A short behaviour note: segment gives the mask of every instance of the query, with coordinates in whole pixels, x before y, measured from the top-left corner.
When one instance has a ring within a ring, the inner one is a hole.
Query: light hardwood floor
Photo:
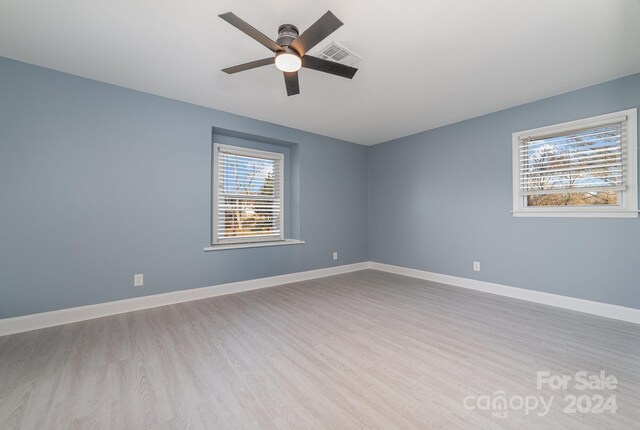
[[[370,270],[125,314],[0,338],[0,429],[46,429],[93,428],[116,429],[370,429],[638,429],[640,421],[640,326],[375,271]],[[617,413],[563,413],[566,394],[585,394],[575,390],[536,389],[536,371],[573,375],[582,369],[594,374],[603,370],[618,377],[617,389],[599,394],[616,394]],[[510,396],[554,396],[551,411],[545,416],[508,409],[506,418],[494,417],[489,410],[467,410],[462,403],[467,396],[491,395],[501,390]]]

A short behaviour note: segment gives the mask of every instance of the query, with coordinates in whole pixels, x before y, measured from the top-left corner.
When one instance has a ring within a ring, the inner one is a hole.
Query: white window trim
[[[284,185],[285,172],[284,171],[284,154],[281,153],[257,150],[218,143],[214,143],[213,147],[212,166],[212,222],[211,247],[205,248],[205,252],[217,247],[224,249],[242,248],[262,246],[267,246],[267,244],[288,244],[293,243],[285,240],[284,231],[285,206]],[[218,207],[217,194],[219,180],[218,165],[218,158],[221,151],[236,155],[262,158],[276,161],[279,165],[281,178],[278,182],[278,192],[280,196],[280,210],[279,225],[280,235],[278,238],[270,237],[250,237],[219,239],[217,232]]]
[[[621,218],[638,218],[638,205],[637,168],[638,154],[637,149],[638,145],[637,130],[637,108],[626,110],[569,122],[513,133],[512,138],[513,164],[513,217],[598,217]],[[520,176],[520,156],[519,145],[522,137],[570,132],[576,130],[605,124],[621,117],[626,117],[627,125],[627,141],[628,161],[627,168],[628,182],[626,191],[619,192],[619,204],[615,206],[604,207],[600,206],[582,206],[528,207],[526,203],[526,197],[520,194],[519,180]]]
[[[286,239],[277,241],[244,243],[235,243],[213,245],[209,247],[205,247],[204,250],[205,252],[226,250],[229,249],[257,248],[277,246],[305,244],[305,241],[294,239]]]

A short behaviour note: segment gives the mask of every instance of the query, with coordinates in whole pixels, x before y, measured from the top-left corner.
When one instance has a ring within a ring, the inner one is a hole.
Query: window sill
[[[551,211],[542,211],[538,212],[530,211],[513,211],[512,213],[514,217],[562,217],[585,218],[638,218],[639,216],[638,211],[603,211],[567,212],[559,211],[555,212]]]
[[[204,248],[205,252],[226,250],[231,249],[253,248],[277,246],[292,245],[304,244],[306,242],[304,241],[293,239],[285,239],[287,240],[273,241],[256,242],[248,243],[234,243],[214,245]]]

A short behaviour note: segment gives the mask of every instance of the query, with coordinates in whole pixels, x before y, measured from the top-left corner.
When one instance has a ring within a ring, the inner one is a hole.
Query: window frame
[[[263,244],[285,241],[285,197],[284,192],[285,166],[283,153],[260,150],[218,143],[214,142],[213,146],[212,165],[212,199],[211,246],[238,245]],[[247,237],[219,238],[218,233],[217,226],[219,210],[218,205],[218,193],[219,181],[218,160],[221,150],[228,154],[272,160],[276,163],[274,175],[277,171],[278,178],[274,178],[274,183],[277,183],[277,191],[280,197],[279,237],[270,236],[268,237]]]
[[[514,217],[592,217],[615,218],[638,218],[638,189],[637,164],[638,160],[637,115],[637,108],[630,109],[573,121],[512,133],[513,189],[513,209],[512,213]],[[600,205],[582,206],[547,206],[531,207],[527,205],[527,196],[520,193],[520,140],[525,137],[542,137],[546,135],[568,133],[582,129],[610,124],[614,120],[626,116],[627,138],[622,151],[627,153],[627,189],[623,191],[618,191],[618,204],[607,206]]]

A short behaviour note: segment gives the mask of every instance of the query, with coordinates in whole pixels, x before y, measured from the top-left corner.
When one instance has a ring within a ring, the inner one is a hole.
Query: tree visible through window
[[[514,174],[514,215],[572,214],[584,214],[589,212],[606,216],[612,214],[637,217],[637,130],[637,109],[625,111],[513,134]]]
[[[283,198],[282,194],[283,154],[252,150],[216,144],[214,148],[214,232],[213,243],[238,242],[249,242],[269,240],[279,240],[283,238]]]
[[[618,191],[590,190],[597,188],[619,188],[622,184],[622,128],[621,123],[574,132],[552,137],[525,141],[523,148],[523,164],[521,184],[523,189],[529,191],[539,191],[550,190],[550,194],[527,194],[527,206],[573,206],[596,205],[618,205]],[[559,190],[571,190],[571,192],[556,192]]]

